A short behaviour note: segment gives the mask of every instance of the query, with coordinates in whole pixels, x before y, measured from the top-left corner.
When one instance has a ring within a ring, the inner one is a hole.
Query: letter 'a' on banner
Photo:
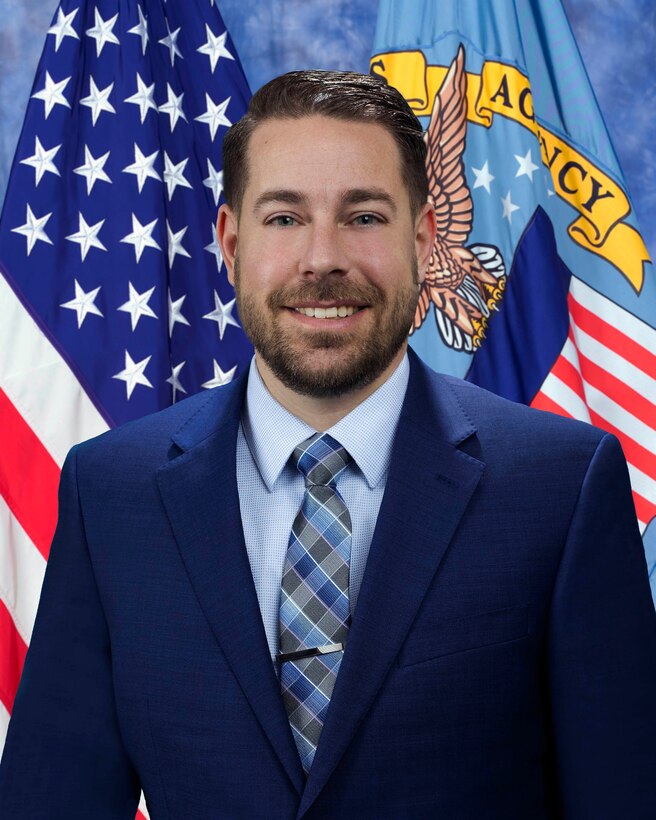
[[[56,517],[59,473],[69,447],[113,426],[167,406],[189,394],[227,382],[249,364],[252,348],[242,331],[215,234],[215,223],[223,188],[221,144],[228,127],[244,114],[251,95],[239,59],[216,6],[206,0],[106,0],[102,3],[64,0],[56,11],[46,39],[13,164],[0,223],[0,426],[3,442],[0,458],[0,743],[2,747],[32,629]]]
[[[436,369],[464,377],[509,399],[590,422],[620,438],[629,466],[635,505],[656,598],[656,277],[640,234],[619,165],[560,0],[439,0],[381,0],[370,71],[399,89],[426,127],[428,177],[438,219],[438,236],[414,324],[411,344]]]

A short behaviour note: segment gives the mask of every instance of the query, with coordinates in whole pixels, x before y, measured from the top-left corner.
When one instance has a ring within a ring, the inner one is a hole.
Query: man
[[[31,646],[12,718],[0,778],[0,815],[4,818],[132,818],[142,786],[152,818],[602,818],[656,818],[656,624],[626,471],[617,441],[593,428],[511,404],[460,381],[435,375],[407,350],[407,336],[434,241],[435,215],[427,197],[421,127],[399,95],[370,76],[302,71],[276,79],[255,95],[247,116],[229,132],[224,144],[226,201],[219,213],[218,234],[241,319],[257,350],[250,372],[230,385],[195,397],[73,449],[63,470],[59,521]]]

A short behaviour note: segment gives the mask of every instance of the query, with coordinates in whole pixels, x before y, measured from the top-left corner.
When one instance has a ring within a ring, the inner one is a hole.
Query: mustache
[[[385,293],[373,283],[359,284],[337,280],[326,279],[318,281],[307,282],[297,286],[285,286],[274,291],[268,296],[267,301],[268,306],[273,309],[296,303],[315,301],[325,302],[336,301],[371,305],[378,304],[385,304],[387,300]]]

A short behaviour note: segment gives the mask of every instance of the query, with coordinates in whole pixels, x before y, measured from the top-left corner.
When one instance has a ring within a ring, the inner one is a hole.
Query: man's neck
[[[300,394],[283,384],[256,352],[255,359],[259,374],[270,394],[288,411],[319,432],[323,432],[333,426],[367,398],[390,377],[402,360],[407,348],[407,343],[396,355],[392,361],[376,379],[362,388],[337,395],[319,398]]]

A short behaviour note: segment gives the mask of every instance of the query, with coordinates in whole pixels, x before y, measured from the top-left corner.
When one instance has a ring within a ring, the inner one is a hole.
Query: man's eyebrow
[[[397,207],[393,197],[388,192],[383,189],[377,188],[360,188],[356,189],[350,189],[342,194],[341,200],[344,205],[355,205],[370,202],[381,202],[389,206],[395,215],[397,211]]]
[[[386,190],[379,188],[358,188],[345,191],[341,196],[342,205],[356,205],[371,202],[385,203],[396,215],[397,207],[393,197]],[[270,203],[301,205],[306,204],[307,198],[298,191],[290,189],[276,189],[266,191],[259,196],[254,203],[253,210],[257,211]]]
[[[293,204],[298,205],[303,204],[307,199],[297,191],[286,189],[277,189],[275,190],[266,191],[259,196],[254,203],[253,210],[256,211],[268,204],[273,203]]]

